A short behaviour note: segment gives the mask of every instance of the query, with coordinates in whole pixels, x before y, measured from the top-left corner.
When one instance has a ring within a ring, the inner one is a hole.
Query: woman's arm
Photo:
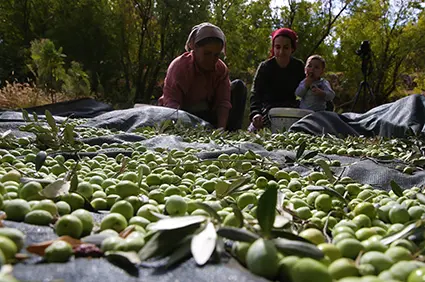
[[[179,66],[178,61],[173,61],[169,66],[164,82],[163,91],[163,106],[171,108],[180,109],[182,105],[183,100],[183,96],[185,92],[185,79],[182,75],[181,67]]]

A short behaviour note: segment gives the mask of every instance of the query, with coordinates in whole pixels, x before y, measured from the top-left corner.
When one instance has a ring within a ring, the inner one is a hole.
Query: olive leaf
[[[126,170],[127,164],[129,161],[130,160],[126,157],[125,156],[122,160],[120,170],[112,177],[115,178],[116,178]]]
[[[22,114],[24,121],[29,122],[31,122],[31,118],[29,116],[28,112],[26,110],[22,109]]]
[[[290,240],[281,238],[277,238],[272,240],[278,250],[280,250],[283,254],[288,255],[293,255],[303,257],[308,257],[316,259],[320,259],[324,258],[324,253],[313,244],[305,242],[299,241]]]
[[[318,186],[310,185],[306,187],[307,190],[311,192],[316,191],[320,192],[324,192],[332,196],[336,197],[345,202],[348,202],[348,200],[342,195],[337,191],[329,187],[325,186]]]
[[[254,171],[257,176],[262,176],[268,179],[269,180],[275,180],[274,176],[268,172],[267,171],[256,168],[254,168]]]
[[[300,241],[302,242],[311,243],[311,242],[295,234],[294,233],[279,229],[272,229],[271,233],[273,237],[278,238],[282,238],[290,240]]]
[[[255,160],[256,159],[256,155],[252,150],[248,150],[247,153],[248,157]]]
[[[40,169],[43,165],[44,164],[47,157],[47,155],[45,151],[40,151],[36,154],[35,161],[35,165],[36,171],[39,171]]]
[[[335,179],[329,165],[325,160],[321,159],[320,159],[315,162],[322,168],[322,169],[329,180],[331,182],[333,182]]]
[[[222,194],[223,197],[228,195],[236,191],[239,187],[243,187],[246,184],[250,182],[250,177],[242,177],[233,181],[228,188],[226,192]]]
[[[165,132],[172,124],[172,122],[169,118],[168,120],[165,120],[160,126],[158,130],[158,134],[159,132],[160,134]]]
[[[312,151],[308,153],[303,157],[304,160],[308,160],[315,157],[317,155],[318,155],[319,152],[317,151]]]
[[[250,231],[245,229],[232,227],[226,227],[228,226],[224,227],[220,227],[217,231],[217,234],[222,237],[235,241],[248,242],[253,242],[259,238],[261,237]]]
[[[282,209],[285,197],[285,194],[280,190],[278,190],[277,193],[277,199],[276,208],[280,214],[283,214],[284,213],[283,209]]]
[[[72,179],[71,177],[71,182],[70,191],[72,192],[77,190],[78,186],[78,176],[77,174],[73,174]]]
[[[162,219],[153,224],[150,228],[150,230],[155,231],[170,230],[177,229],[194,225],[199,225],[207,219],[203,216],[198,216],[194,215],[196,216],[190,216],[174,217]]]
[[[10,135],[12,131],[10,129],[2,133],[1,138],[4,139],[9,135]]]
[[[130,252],[114,251],[110,251],[105,253],[105,256],[108,261],[113,264],[123,269],[132,271],[137,273],[137,268],[135,267],[141,263],[141,261],[139,257],[136,252],[132,251]]]
[[[276,210],[277,196],[277,187],[270,187],[263,193],[258,201],[257,210],[257,218],[262,231],[264,235],[268,237],[273,227],[276,215],[275,208]]]
[[[201,266],[205,264],[209,259],[213,253],[216,246],[217,234],[214,226],[212,222],[208,222],[203,230],[199,233],[193,236],[191,243],[191,252],[197,264]]]
[[[292,157],[288,156],[283,157],[285,158],[285,163],[290,163],[291,164],[295,162],[295,161]]]
[[[416,198],[420,203],[425,204],[425,195],[421,193],[416,193]]]
[[[163,267],[166,269],[183,260],[186,258],[190,257],[191,253],[191,243],[193,236],[187,236],[187,237],[183,239],[183,241],[176,249],[167,259]]]
[[[287,216],[281,215],[276,215],[275,220],[273,224],[273,227],[279,229],[284,227],[291,222],[291,218],[290,220]],[[291,216],[289,214],[283,211],[283,214]]]
[[[417,166],[421,167],[425,166],[425,159],[414,159],[413,162],[414,165]],[[411,151],[410,153],[412,153]]]
[[[104,239],[114,236],[117,236],[106,233],[98,233],[100,234],[95,234],[89,235],[80,239],[82,242],[92,244],[99,246],[100,246]]]
[[[230,205],[232,209],[236,219],[239,224],[239,228],[243,227],[244,223],[244,217],[241,211],[236,204],[232,204]]]
[[[249,183],[251,184],[246,184],[240,187],[235,189],[235,190],[228,194],[230,195],[234,195],[238,193],[241,193],[245,191],[250,190],[254,188],[255,184]]]
[[[299,146],[297,151],[296,154],[296,158],[297,160],[301,159],[302,156],[306,148],[306,144],[307,145],[305,141],[303,141]]]
[[[393,180],[391,180],[390,184],[391,188],[395,195],[399,196],[397,197],[402,197],[403,195],[403,191],[401,187]]]
[[[37,182],[43,185],[47,185],[51,184],[56,180],[46,179],[41,179],[25,177],[22,177],[20,180],[21,183],[36,182]]]
[[[70,182],[68,181],[61,180],[57,180],[52,183],[46,186],[40,193],[41,194],[47,198],[52,199],[63,195],[68,194],[70,187]]]
[[[200,202],[195,202],[195,205],[199,208],[207,212],[215,219],[219,222],[221,223],[222,222],[221,218],[218,214],[212,207],[207,204]]]
[[[54,119],[51,113],[47,110],[45,110],[45,117],[47,122],[51,128],[52,129],[52,133],[57,134],[58,132],[58,128]]]
[[[65,139],[71,146],[75,144],[74,135],[74,127],[72,125],[68,124],[66,124],[64,130],[64,137]]]
[[[139,166],[138,171],[138,181],[137,181],[139,189],[141,187],[141,183],[142,183],[144,171],[142,166]]]
[[[407,237],[411,234],[412,234],[415,229],[421,227],[423,224],[422,220],[417,222],[414,222],[405,226],[402,230],[396,233],[381,239],[381,243],[385,245],[388,245],[395,241],[399,239],[402,239]]]
[[[175,229],[157,231],[146,235],[145,237],[146,243],[138,253],[141,260],[144,261],[150,258],[155,257],[163,257],[173,252],[178,245],[182,242],[186,236],[191,235],[200,227],[200,223],[198,223]]]
[[[152,211],[149,211],[150,214],[154,216],[158,219],[160,220],[161,219],[166,219],[170,218],[170,216],[163,214]]]
[[[124,239],[128,237],[131,233],[135,231],[136,227],[135,225],[130,225],[128,226],[123,230],[119,233],[119,237],[123,238]]]

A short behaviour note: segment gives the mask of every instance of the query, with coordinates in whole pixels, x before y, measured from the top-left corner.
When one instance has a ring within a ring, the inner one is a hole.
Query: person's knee
[[[234,91],[240,93],[245,93],[247,92],[247,88],[244,82],[240,79],[236,79],[231,82],[231,88],[232,92]]]

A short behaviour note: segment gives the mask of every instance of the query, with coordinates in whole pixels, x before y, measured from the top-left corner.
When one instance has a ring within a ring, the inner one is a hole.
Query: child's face
[[[321,61],[316,59],[314,59],[309,61],[308,61],[305,67],[305,72],[306,76],[309,76],[313,78],[314,79],[320,79],[324,71],[323,65]]]

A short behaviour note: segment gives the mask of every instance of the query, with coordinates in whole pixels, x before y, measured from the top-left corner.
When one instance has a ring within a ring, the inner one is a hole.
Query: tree
[[[52,90],[59,91],[61,88],[66,75],[64,67],[64,57],[67,57],[62,52],[62,48],[56,49],[54,44],[50,39],[46,39],[31,41],[31,52],[32,64],[28,66],[34,74],[36,78],[38,86],[45,90],[46,93],[50,92],[52,96],[52,102],[54,102],[54,98]]]
[[[239,0],[234,0],[230,1],[214,1],[212,22],[221,27],[227,38],[227,55],[225,61],[229,68],[232,79],[239,78],[243,80],[247,83],[251,83],[254,74],[258,64],[267,58],[270,47],[270,35],[274,19],[270,5],[270,0],[261,0],[248,2]]]
[[[358,47],[363,40],[370,40],[373,53],[373,63],[374,67],[373,72],[370,78],[370,83],[377,100],[377,104],[381,104],[387,101],[389,97],[397,88],[397,83],[400,79],[399,74],[408,70],[409,66],[406,60],[413,51],[418,49],[423,43],[423,38],[425,34],[425,30],[419,28],[414,24],[417,16],[415,12],[421,8],[410,1],[401,1],[392,7],[390,1],[384,0],[379,1],[362,1],[352,8],[349,13],[338,26],[337,31],[337,35],[340,42],[340,46],[336,50],[338,54],[336,57],[336,69],[344,72],[345,76],[351,78],[350,84],[346,89],[352,92],[345,95],[352,96],[357,83],[362,79],[360,69],[360,59],[355,52]]]
[[[296,54],[299,58],[305,60],[310,56],[316,53],[328,58],[332,56],[333,46],[332,36],[330,36],[336,24],[345,10],[350,6],[351,0],[342,1],[332,0],[325,0],[312,2],[303,0],[299,2],[292,0],[288,0],[288,6],[282,7],[281,14],[281,22],[283,27],[287,27],[296,31],[299,36],[299,47]],[[328,40],[327,44],[323,44],[325,40]]]

